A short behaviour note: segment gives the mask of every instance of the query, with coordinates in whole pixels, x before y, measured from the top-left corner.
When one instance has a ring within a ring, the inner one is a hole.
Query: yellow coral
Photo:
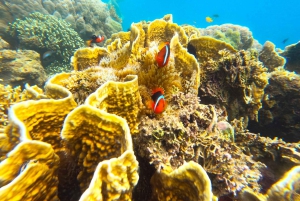
[[[129,33],[131,32],[120,32],[112,34],[111,38],[110,38],[105,41],[105,45],[107,46],[117,39],[119,39],[122,44],[123,45],[129,41],[130,41],[131,34]]]
[[[179,38],[180,44],[184,47],[186,47],[188,41],[188,37],[187,37],[183,28],[174,23],[170,20],[167,21],[163,19],[161,20],[155,20],[149,24],[147,32],[147,46],[149,46],[152,41],[163,42],[167,42],[171,41],[172,37],[177,33]],[[169,18],[164,18],[167,19]]]
[[[200,37],[201,36],[200,32],[196,27],[189,25],[183,25],[182,28],[184,29],[185,33],[188,37],[189,40]]]
[[[268,201],[288,201],[292,200],[295,201],[299,201],[300,199],[299,191],[300,189],[299,183],[300,181],[300,166],[296,166],[290,170],[284,174],[284,175],[279,181],[272,185],[272,186],[266,193]]]
[[[54,151],[50,145],[46,143],[37,141],[27,140],[19,144],[8,154],[8,158],[0,163],[0,200],[30,200],[34,201],[45,200],[58,200],[57,193],[58,178],[57,177],[57,171],[59,164],[59,157],[54,152]]]
[[[252,191],[249,187],[244,188],[241,192],[240,195],[241,200],[250,201],[265,201],[267,200],[265,196],[257,192]]]
[[[198,164],[192,161],[186,163],[174,171],[170,171],[167,166],[162,166],[161,171],[154,174],[151,179],[151,183],[155,200],[164,201],[174,201],[178,200],[193,201],[197,200],[206,201],[211,201],[213,197],[211,186],[211,182],[207,174],[203,168]]]
[[[42,99],[37,101],[33,100],[25,101],[17,104],[12,107],[9,114],[11,120],[10,129],[7,129],[9,133],[8,135],[12,139],[16,138],[21,140],[26,139],[30,139],[43,141],[48,143],[52,145],[55,149],[61,146],[60,141],[60,134],[65,116],[74,108],[76,107],[76,103],[73,99],[72,95],[69,91],[57,84],[62,77],[69,76],[66,74],[61,74],[57,76],[50,79],[46,85],[46,94],[52,99]]]
[[[89,96],[86,101],[86,104],[96,107],[109,113],[117,115],[124,118],[129,126],[132,134],[136,134],[139,121],[139,110],[141,102],[140,94],[138,88],[138,77],[135,75],[130,75],[125,78],[124,82],[119,82],[109,81],[104,84],[94,93]]]
[[[99,161],[119,156],[127,150],[132,150],[132,143],[130,131],[128,125],[130,125],[132,130],[137,129],[138,121],[138,107],[140,99],[137,82],[137,76],[129,76],[127,82],[115,82],[109,81],[104,84],[95,92],[88,97],[85,104],[75,109],[67,116],[61,136],[66,140],[71,150],[72,155],[78,158],[78,163],[80,167],[82,167],[78,177],[77,177],[80,183],[81,189],[85,190],[92,178],[95,168]]]
[[[100,60],[108,54],[106,49],[99,47],[95,47],[93,48],[83,48],[79,49],[74,53],[74,57],[72,59],[73,66],[74,70],[82,70],[88,68],[86,67],[96,66],[99,64]]]
[[[225,50],[224,49],[231,53],[235,53],[236,51],[231,45],[220,40],[218,40],[208,36],[202,36],[198,38],[194,38],[189,41],[189,45],[191,45],[195,48],[196,52],[196,56],[199,63],[201,63],[205,61],[207,62],[210,59],[212,59],[216,61],[220,59],[223,56],[219,54],[220,49],[221,50]]]
[[[86,200],[93,201],[104,200],[108,201],[117,200],[131,200],[132,191],[133,187],[137,184],[138,178],[138,164],[135,158],[133,151],[125,151],[120,157],[107,160],[100,162],[97,167],[95,171],[94,176],[90,184],[89,188],[85,191],[81,197],[80,201],[84,201]]]

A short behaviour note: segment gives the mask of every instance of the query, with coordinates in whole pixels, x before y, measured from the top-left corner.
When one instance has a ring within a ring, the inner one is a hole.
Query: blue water
[[[180,24],[188,24],[193,25],[199,28],[204,28],[210,25],[220,25],[226,23],[236,24],[248,27],[252,31],[254,38],[258,40],[261,44],[268,40],[274,43],[277,47],[282,49],[287,45],[298,42],[300,39],[300,0],[255,0],[251,1],[233,0],[226,1],[222,0],[209,1],[193,0],[185,0],[181,1],[177,0],[167,1],[159,0],[144,1],[126,0],[117,1],[123,20],[123,29],[127,30],[132,22],[138,22],[142,20],[151,21],[155,19],[161,18],[166,14],[173,14],[173,22]],[[220,18],[216,18],[212,23],[207,23],[204,17],[213,15],[214,14],[218,14]],[[287,42],[283,45],[282,41],[288,38]]]

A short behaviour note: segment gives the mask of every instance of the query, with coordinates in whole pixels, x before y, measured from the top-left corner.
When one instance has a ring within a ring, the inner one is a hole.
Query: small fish
[[[49,50],[47,51],[43,54],[42,59],[44,59],[51,56],[54,52],[53,50]]]
[[[161,47],[158,53],[159,54],[157,54],[155,59],[158,67],[163,67],[167,65],[169,60],[170,54],[170,46],[169,42],[164,42],[159,45],[159,47]]]
[[[283,40],[282,43],[284,44],[290,39],[288,38],[287,38]]]
[[[151,95],[152,100],[151,103],[151,107],[154,113],[158,114],[163,112],[166,108],[167,105],[164,97],[164,90],[161,88],[155,88],[152,92],[152,97]]]
[[[212,15],[213,18],[218,18],[220,16],[217,14]]]
[[[208,16],[205,18],[206,22],[210,23],[214,21],[213,20],[211,17]]]
[[[91,44],[96,43],[100,43],[104,41],[105,39],[105,37],[103,36],[98,35],[100,36],[98,36],[94,35],[91,37],[92,39],[87,41],[87,44],[90,48],[91,46]]]

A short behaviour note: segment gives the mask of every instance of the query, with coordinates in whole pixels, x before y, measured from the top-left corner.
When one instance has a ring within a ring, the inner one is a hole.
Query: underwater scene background
[[[267,0],[261,1],[257,0],[251,1],[241,1],[237,0],[223,1],[219,0],[211,1],[192,0],[184,1],[175,0],[171,2],[167,1],[154,0],[150,2],[146,1],[122,0],[117,1],[119,11],[122,17],[124,30],[128,29],[132,22],[137,22],[141,20],[150,21],[168,13],[172,13],[175,23],[182,24],[189,24],[200,28],[204,28],[211,25],[219,25],[227,23],[235,24],[248,27],[252,31],[254,38],[258,40],[261,44],[268,40],[273,42],[277,48],[283,48],[287,45],[296,43],[299,39],[300,24],[299,26],[300,15],[298,9],[300,5],[299,1],[295,0],[286,1],[276,0]],[[219,15],[210,23],[206,22],[205,18],[209,16],[213,17],[213,15]]]
[[[300,201],[300,78],[299,1],[228,1],[153,1],[107,0],[1,0],[0,5],[0,200],[14,201],[25,200],[37,201],[118,200],[151,201]]]

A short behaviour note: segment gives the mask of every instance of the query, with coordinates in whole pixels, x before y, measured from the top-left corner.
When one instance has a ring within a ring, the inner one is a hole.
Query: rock
[[[43,86],[47,78],[45,71],[41,64],[40,59],[40,54],[34,51],[28,50],[19,50],[18,52],[14,50],[2,49],[4,50],[0,50],[0,79],[1,79],[0,83],[4,85],[10,85],[13,87],[19,86],[19,85],[23,87],[26,83],[33,85]]]

